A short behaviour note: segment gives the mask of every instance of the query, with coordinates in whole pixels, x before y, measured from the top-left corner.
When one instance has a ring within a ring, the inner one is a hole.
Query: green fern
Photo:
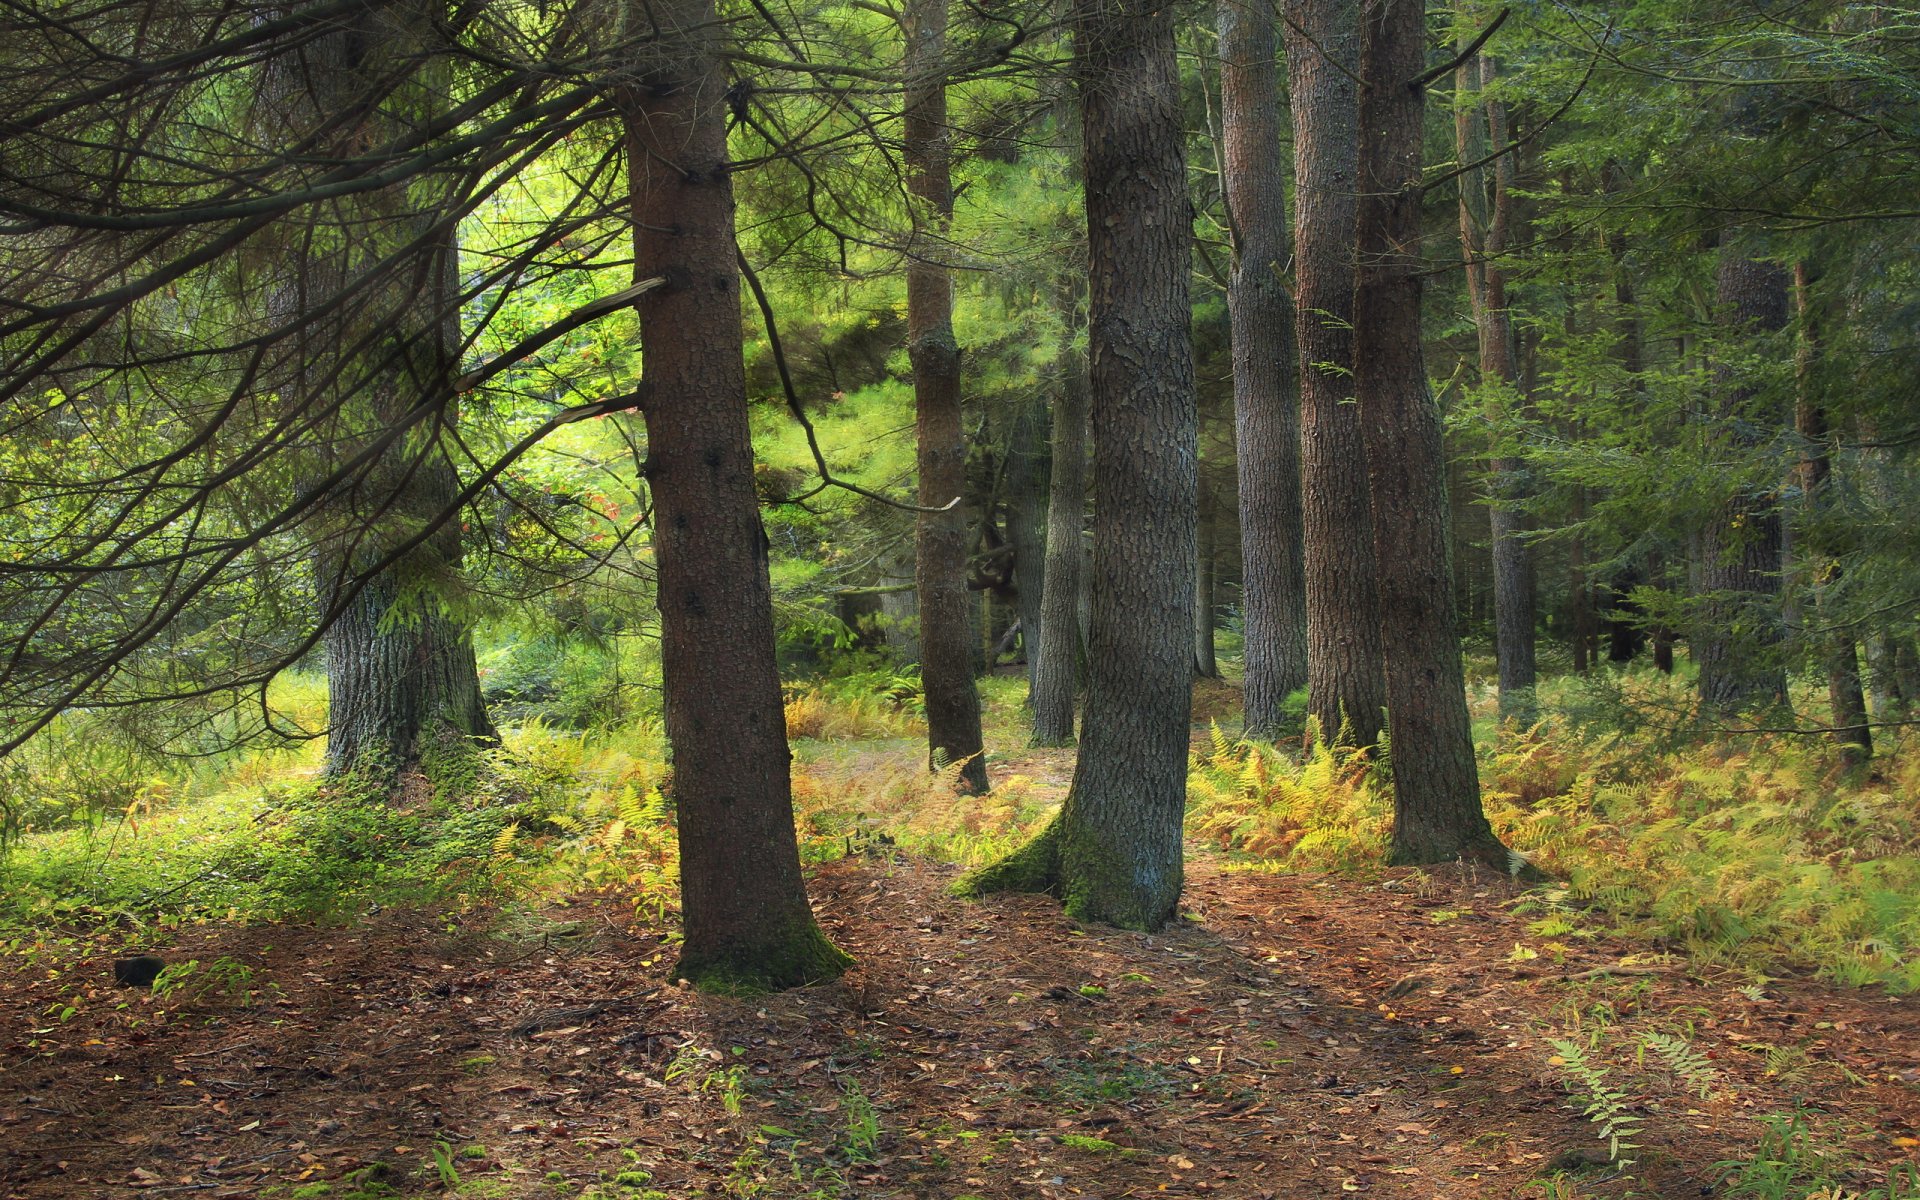
[[[1684,1037],[1655,1032],[1646,1034],[1642,1039],[1642,1049],[1651,1051],[1664,1062],[1668,1069],[1702,1099],[1709,1099],[1720,1081],[1720,1073],[1704,1053]]]
[[[1611,1160],[1621,1169],[1636,1161],[1626,1155],[1639,1147],[1633,1140],[1644,1120],[1628,1108],[1629,1094],[1607,1083],[1610,1070],[1594,1063],[1587,1047],[1568,1039],[1555,1039],[1550,1043],[1556,1053],[1552,1063],[1560,1069],[1564,1084],[1589,1121],[1596,1127],[1598,1137],[1607,1142]]]

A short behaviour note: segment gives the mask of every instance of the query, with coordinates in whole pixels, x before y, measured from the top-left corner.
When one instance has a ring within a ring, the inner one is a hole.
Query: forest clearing
[[[1920,407],[1920,7],[1892,0],[40,0],[0,9],[0,1200],[184,1194],[298,1200],[457,1196],[566,1200],[1343,1196],[1920,1200]]]

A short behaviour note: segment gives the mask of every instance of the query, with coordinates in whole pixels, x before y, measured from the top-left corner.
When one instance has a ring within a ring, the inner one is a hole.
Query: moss
[[[474,795],[479,791],[486,765],[480,744],[443,721],[437,721],[419,737],[419,768],[431,786],[435,798],[442,801],[459,801]]]
[[[684,952],[670,977],[685,980],[703,992],[726,995],[759,995],[837,978],[855,960],[832,943],[809,917],[783,936],[772,936],[716,947],[702,953]]]
[[[1160,930],[1176,910],[1182,878],[1179,849],[1164,876],[1154,872],[1151,857],[1137,860],[1102,835],[1103,831],[1081,825],[1063,837],[1060,874],[1063,880],[1063,909],[1070,919],[1150,932]]]
[[[1057,818],[1024,846],[998,861],[971,872],[955,883],[951,890],[954,895],[966,898],[979,898],[990,894],[1008,892],[1035,893],[1057,893],[1060,882],[1060,842],[1061,817]]]

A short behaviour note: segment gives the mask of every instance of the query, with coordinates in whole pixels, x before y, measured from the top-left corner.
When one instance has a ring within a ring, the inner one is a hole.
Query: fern
[[[1709,1099],[1720,1080],[1720,1073],[1704,1053],[1685,1038],[1656,1032],[1646,1034],[1642,1040],[1642,1049],[1651,1051],[1665,1063],[1669,1070],[1702,1099]]]
[[[1564,1084],[1589,1121],[1596,1127],[1598,1137],[1608,1143],[1610,1159],[1620,1168],[1630,1166],[1634,1160],[1625,1155],[1639,1147],[1633,1140],[1644,1120],[1628,1108],[1628,1094],[1607,1082],[1610,1070],[1593,1062],[1587,1047],[1568,1039],[1555,1039],[1550,1043],[1556,1053],[1553,1062],[1561,1069]]]
[[[504,826],[493,839],[491,847],[491,860],[497,864],[511,860],[514,843],[520,831],[519,822],[515,821]]]
[[[616,798],[616,808],[619,822],[623,822],[628,828],[637,828],[643,826],[646,817],[645,804],[633,786],[628,786],[621,789]]]

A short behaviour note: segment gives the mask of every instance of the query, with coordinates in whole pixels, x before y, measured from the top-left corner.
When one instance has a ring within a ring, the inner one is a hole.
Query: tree
[[[1309,707],[1325,737],[1334,738],[1344,726],[1358,745],[1378,742],[1387,689],[1365,447],[1354,395],[1353,365],[1354,232],[1357,209],[1357,78],[1360,40],[1360,0],[1288,0],[1284,9],[1292,35],[1286,41],[1294,131],[1296,326],[1299,355]]]
[[[1505,258],[1514,219],[1515,154],[1509,151],[1485,165],[1469,166],[1459,179],[1459,224],[1467,287],[1478,339],[1480,400],[1492,414],[1496,441],[1507,440],[1498,427],[1522,402]],[[1524,464],[1519,456],[1497,445],[1490,465],[1490,510],[1499,701],[1502,714],[1530,724],[1534,716],[1535,656],[1535,581],[1522,504],[1525,498]],[[1509,147],[1511,140],[1505,104],[1485,92],[1493,86],[1497,71],[1491,56],[1470,52],[1456,70],[1455,153],[1460,164],[1480,164],[1492,147]],[[1462,7],[1463,16],[1477,11],[1471,3]]]
[[[1700,608],[1691,646],[1699,668],[1698,691],[1704,711],[1732,715],[1758,706],[1786,704],[1786,676],[1779,649],[1783,633],[1779,600],[1783,525],[1773,485],[1739,481],[1737,492],[1724,498],[1699,531]],[[1718,375],[1720,397],[1708,444],[1752,445],[1763,429],[1779,427],[1778,400],[1757,384],[1751,337],[1782,331],[1787,323],[1787,273],[1775,263],[1759,258],[1751,240],[1735,236],[1722,246],[1716,277],[1717,312],[1730,337]]]
[[[966,878],[959,889],[973,895],[1002,890],[1045,891],[1062,897],[1070,916],[1133,928],[1158,929],[1173,915],[1183,883],[1182,830],[1192,677],[1191,629],[1196,526],[1197,416],[1189,325],[1188,263],[1192,221],[1181,138],[1172,6],[1151,0],[1080,0],[1073,12],[1075,70],[1081,95],[1090,279],[1091,424],[1095,448],[1093,602],[1086,714],[1072,786],[1057,818],[1026,847]]]
[[[1074,711],[1084,647],[1081,601],[1087,583],[1083,531],[1085,521],[1089,387],[1086,352],[1082,344],[1088,279],[1085,232],[1084,225],[1058,232],[1054,240],[1063,250],[1055,257],[1048,294],[1058,322],[1052,408],[1045,579],[1032,689],[1033,746],[1062,746],[1074,743]],[[1058,86],[1052,102],[1052,118],[1065,162],[1063,182],[1082,192],[1081,115],[1070,86]]]
[[[724,992],[776,989],[835,977],[850,961],[817,928],[806,896],[795,837],[783,703],[775,655],[767,539],[759,518],[746,400],[733,199],[725,124],[727,81],[712,0],[662,0],[649,10],[662,38],[633,65],[649,81],[624,99],[636,270],[667,280],[637,301],[643,348],[642,410],[648,441],[646,474],[652,493],[666,727],[672,753],[672,797],[679,829],[684,940],[675,975]]]
[[[462,344],[458,276],[452,219],[438,196],[421,203],[403,184],[304,210],[274,230],[288,253],[268,260],[267,324],[297,329],[287,401],[296,408],[330,410],[334,420],[314,470],[331,471],[423,404],[439,409],[436,419],[413,438],[394,441],[375,456],[361,485],[330,502],[314,554],[319,606],[339,613],[325,625],[324,642],[329,698],[327,769],[334,774],[386,778],[436,764],[433,760],[497,738],[484,706],[470,632],[452,613],[460,598],[461,531],[444,516],[458,507],[458,476],[441,441],[457,415],[452,389]],[[331,156],[347,157],[356,144],[379,144],[428,119],[447,70],[434,39],[431,5],[413,2],[351,13],[342,24],[267,62],[251,121],[270,145],[287,147],[319,141]],[[378,286],[353,295],[353,280],[411,241],[431,248]],[[366,347],[343,372],[324,346]],[[381,77],[419,71],[416,85],[382,93]],[[429,536],[383,567],[397,544],[424,530]]]
[[[1804,259],[1794,264],[1792,287],[1798,325],[1796,364],[1796,430],[1802,445],[1799,469],[1802,504],[1814,534],[1805,545],[1810,557],[1818,655],[1826,677],[1833,737],[1849,765],[1857,765],[1872,757],[1873,746],[1854,631],[1836,620],[1832,595],[1841,577],[1841,567],[1824,542],[1821,520],[1826,515],[1832,471],[1829,429],[1825,409],[1816,393],[1820,330],[1813,310],[1813,276]]]
[[[931,762],[964,764],[959,778],[970,792],[988,791],[979,698],[973,679],[967,565],[969,542],[966,515],[957,502],[966,490],[966,445],[962,425],[961,356],[952,325],[952,283],[945,235],[954,216],[946,90],[947,0],[913,0],[904,10],[905,55],[904,155],[912,204],[912,238],[908,247],[908,342],[915,391],[920,513],[917,517],[915,575],[920,624],[921,667]]]
[[[1246,733],[1267,740],[1280,732],[1282,705],[1288,694],[1308,684],[1307,609],[1302,520],[1299,399],[1291,352],[1294,315],[1281,273],[1288,261],[1274,23],[1271,7],[1242,0],[1220,0],[1218,14],[1223,189],[1233,241],[1233,258],[1227,294],[1231,326],[1243,588]]]
[[[1394,769],[1395,823],[1390,861],[1398,865],[1470,859],[1506,869],[1508,855],[1486,821],[1480,798],[1458,637],[1450,557],[1449,510],[1439,412],[1427,387],[1421,335],[1421,189],[1425,21],[1424,6],[1405,0],[1367,0],[1363,18],[1358,129],[1360,194],[1355,235],[1354,388],[1364,429],[1386,658],[1387,708]]]

